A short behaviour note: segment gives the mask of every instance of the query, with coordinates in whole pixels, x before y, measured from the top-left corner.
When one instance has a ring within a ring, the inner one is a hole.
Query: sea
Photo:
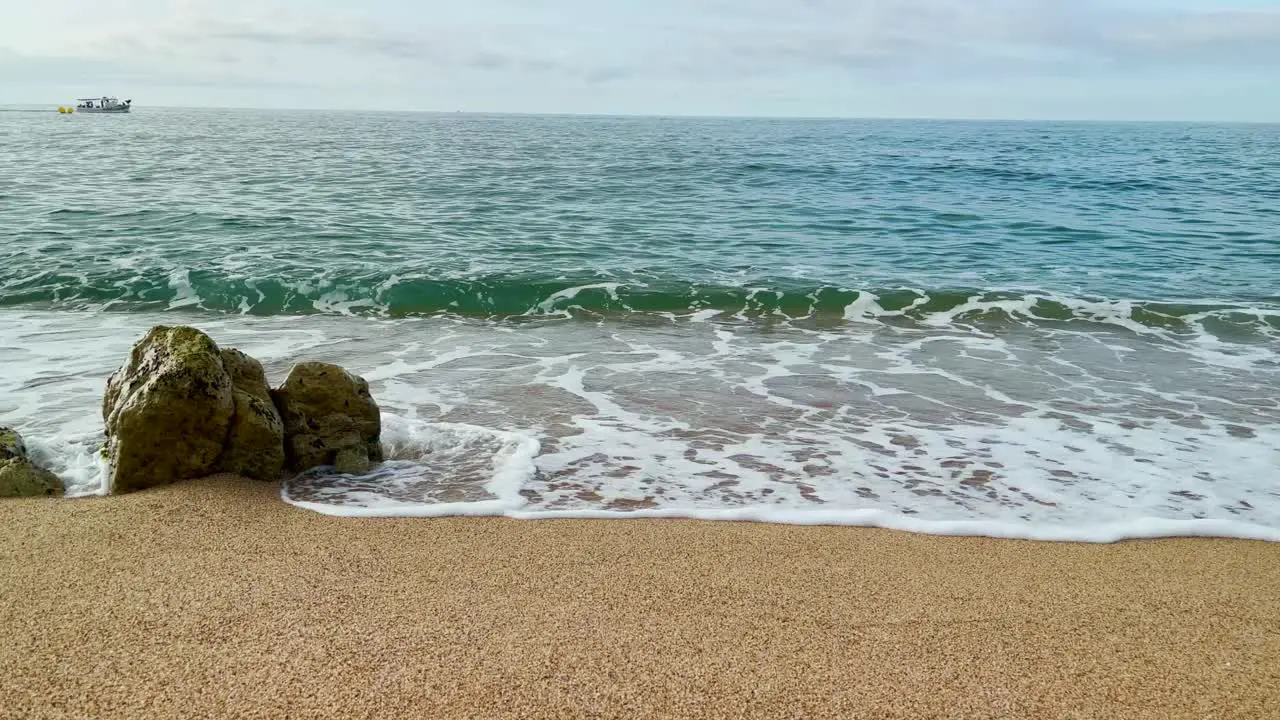
[[[0,112],[0,424],[16,426],[74,496],[103,494],[101,400],[106,378],[151,325],[191,324],[260,359],[275,382],[298,360],[334,361],[367,378],[382,409],[389,461],[365,476],[317,470],[281,483],[282,501],[342,516],[674,517],[887,527],[926,533],[1105,542],[1140,537],[1199,535],[1280,540],[1280,125],[671,118],[165,109],[140,107],[127,116]]]

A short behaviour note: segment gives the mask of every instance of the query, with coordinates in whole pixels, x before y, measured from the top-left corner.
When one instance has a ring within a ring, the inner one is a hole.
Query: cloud
[[[1131,63],[1142,66],[1167,65],[1182,67],[1208,64],[1223,65],[1280,67],[1280,10],[1265,11],[1199,12],[1158,13],[1152,12],[1121,15],[1113,26],[1098,29],[1083,40],[1082,45],[1119,63]]]
[[[1016,72],[1074,64],[1140,68],[1205,64],[1280,66],[1280,8],[1230,9],[1158,8],[1086,1],[1073,3],[1050,0],[762,0],[703,0],[665,7],[672,16],[637,29],[621,16],[590,14],[593,33],[571,15],[541,21],[511,22],[500,18],[470,23],[432,21],[430,11],[408,26],[371,16],[347,17],[321,14],[299,4],[276,2],[264,11],[228,13],[221,5],[190,3],[163,22],[95,36],[84,45],[106,55],[123,54],[138,48],[180,56],[252,49],[276,52],[323,51],[353,59],[375,59],[497,71],[520,70],[573,73],[603,81],[683,69],[694,63],[723,63],[726,71],[821,66],[863,73],[891,73],[1005,69]]]
[[[88,62],[117,64],[139,73],[176,74],[217,83],[220,78],[258,78],[265,84],[329,87],[335,93],[414,90],[426,95],[497,106],[511,98],[573,99],[578,106],[629,96],[665,102],[746,92],[798,102],[840,92],[890,96],[906,86],[933,88],[941,95],[962,84],[998,91],[1000,83],[1077,80],[1099,84],[1173,82],[1188,73],[1218,72],[1227,85],[1243,76],[1280,75],[1280,6],[1224,0],[664,0],[648,0],[644,5],[567,0],[531,4],[509,0],[439,0],[417,4],[380,0],[338,12],[331,4],[288,0],[187,0],[174,5],[156,0],[117,1],[109,15],[77,27],[71,8],[94,6],[87,0],[44,0],[66,9],[58,52]],[[45,44],[19,29],[0,30],[0,43],[30,54],[48,54]]]
[[[757,68],[775,63],[781,67],[828,67],[866,75],[882,73],[895,78],[913,74],[932,77],[969,73],[1005,75],[1104,67],[1112,71],[1143,71],[1158,67],[1183,68],[1206,64],[1280,68],[1280,10],[1224,11],[1135,8],[1028,0],[1016,3],[997,0],[975,0],[963,3],[926,0],[842,3],[813,0],[798,5],[800,12],[789,15],[777,13],[774,27],[740,26],[730,35],[718,38],[735,64]]]

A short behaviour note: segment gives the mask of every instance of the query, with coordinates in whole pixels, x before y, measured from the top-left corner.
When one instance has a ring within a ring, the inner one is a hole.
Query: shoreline
[[[490,517],[526,521],[575,520],[613,521],[678,520],[721,523],[734,522],[790,526],[874,529],[942,537],[964,537],[1062,543],[1107,544],[1137,540],[1155,540],[1181,538],[1232,539],[1279,543],[1280,530],[1257,524],[1221,519],[1177,519],[1142,517],[1127,521],[1083,526],[1038,526],[988,520],[930,520],[879,509],[810,509],[749,506],[738,508],[637,508],[632,511],[588,508],[538,510],[529,506],[511,507],[501,499],[393,507],[346,506],[289,498],[282,492],[281,501],[298,508],[332,517],[363,519],[426,519],[456,517]]]
[[[852,717],[1267,717],[1280,709],[1280,545],[1260,541],[1208,539],[1141,540],[1102,545],[923,535],[882,529],[672,520],[544,520],[532,523],[501,518],[359,519],[328,517],[282,503],[273,484],[220,477],[109,498],[0,501],[0,588],[2,717],[330,716],[531,717]]]

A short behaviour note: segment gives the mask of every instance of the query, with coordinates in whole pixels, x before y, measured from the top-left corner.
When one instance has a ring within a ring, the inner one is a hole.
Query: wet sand
[[[1280,543],[1195,539],[1085,545],[920,536],[892,531],[689,521],[516,521],[492,518],[355,520],[327,517],[283,505],[272,486],[225,477],[119,497],[73,501],[6,500],[0,506],[0,717],[309,717],[765,717],[1280,718]]]

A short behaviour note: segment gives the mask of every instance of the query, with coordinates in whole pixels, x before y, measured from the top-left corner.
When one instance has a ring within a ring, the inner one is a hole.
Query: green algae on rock
[[[184,479],[201,477],[213,473],[227,439],[235,409],[234,389],[215,342],[196,328],[156,326],[134,346],[128,362],[109,378],[102,410],[106,424],[110,492],[126,492]]]
[[[32,462],[28,456],[24,441],[18,432],[10,428],[0,427],[0,497],[60,495],[64,492],[63,482],[58,476]]]
[[[0,459],[10,459],[16,457],[25,457],[26,453],[25,444],[20,434],[15,430],[5,427],[0,427]]]

